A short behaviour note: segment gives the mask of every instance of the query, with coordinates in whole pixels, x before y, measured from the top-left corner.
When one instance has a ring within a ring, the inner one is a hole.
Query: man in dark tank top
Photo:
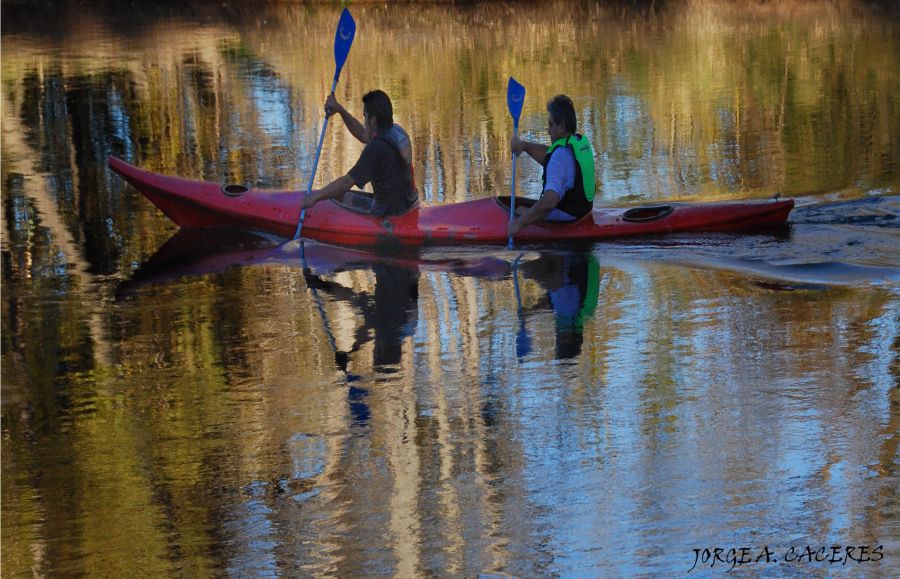
[[[304,199],[302,207],[307,210],[321,200],[339,198],[350,208],[380,216],[401,214],[415,205],[418,199],[413,170],[410,138],[404,129],[394,122],[392,104],[387,94],[380,90],[374,90],[363,96],[363,123],[357,119],[342,106],[332,93],[326,100],[325,109],[327,115],[338,113],[353,136],[366,145],[356,164],[348,173],[309,195]],[[362,188],[371,181],[374,196],[349,191],[352,187]]]

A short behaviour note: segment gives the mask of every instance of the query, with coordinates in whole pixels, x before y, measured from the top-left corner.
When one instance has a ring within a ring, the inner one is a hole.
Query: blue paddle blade
[[[508,83],[507,96],[507,100],[509,111],[516,125],[517,125],[521,112],[525,95],[525,87],[518,83],[514,78],[510,77]]]
[[[349,53],[356,31],[356,24],[352,16],[346,7],[340,17],[335,36],[334,54],[336,67],[335,79],[337,79]]]
[[[526,357],[531,351],[532,347],[531,342],[531,338],[526,328],[524,321],[521,320],[519,330],[516,337],[516,354],[519,359]]]

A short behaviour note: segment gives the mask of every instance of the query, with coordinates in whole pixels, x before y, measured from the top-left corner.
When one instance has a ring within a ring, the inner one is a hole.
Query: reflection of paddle
[[[345,374],[348,382],[353,382],[359,380],[359,377],[348,372],[349,353],[339,350],[335,336],[330,327],[324,306],[318,294],[316,286],[316,282],[322,283],[311,272],[306,259],[305,244],[301,239],[300,244],[301,262],[303,269],[304,278],[311,294],[312,300],[317,310],[334,356],[335,365]]]
[[[345,8],[340,17],[335,36],[334,55],[336,67],[331,90],[331,95],[335,92],[340,73],[348,55],[355,35],[356,25],[348,9]],[[313,183],[328,123],[328,115],[326,115],[318,144],[312,171],[306,191],[306,196],[311,193]],[[294,237],[296,240],[300,235],[306,211],[302,208],[300,217]]]
[[[514,136],[517,136],[519,119],[521,112],[525,95],[525,88],[510,76],[508,83],[507,96],[507,102],[509,111],[513,119],[514,127]],[[513,152],[512,157],[512,170],[511,187],[510,210],[509,222],[511,223],[515,216],[516,163],[517,155]],[[513,239],[511,234],[508,240],[508,248],[513,248]]]
[[[518,279],[518,268],[521,255],[514,260],[512,273],[517,304],[517,314],[519,327],[516,338],[516,353],[518,358],[524,358],[531,350],[531,339],[526,328]]]

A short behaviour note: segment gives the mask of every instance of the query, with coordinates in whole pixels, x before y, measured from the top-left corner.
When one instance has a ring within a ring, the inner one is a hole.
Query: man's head
[[[548,130],[553,141],[564,137],[570,134],[575,134],[577,127],[577,121],[573,102],[568,96],[560,94],[549,100],[547,104],[547,110],[549,114],[549,123]]]
[[[375,127],[379,129],[390,129],[393,125],[393,117],[392,104],[387,94],[380,90],[375,90],[365,94],[362,99],[363,103],[363,112],[365,119],[365,126],[370,127],[370,121],[374,120]]]

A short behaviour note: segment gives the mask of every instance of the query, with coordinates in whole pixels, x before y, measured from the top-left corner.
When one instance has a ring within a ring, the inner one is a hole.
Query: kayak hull
[[[335,244],[369,246],[389,244],[411,246],[480,244],[507,244],[508,198],[491,197],[447,205],[417,206],[400,216],[378,217],[352,211],[333,200],[321,202],[306,212],[302,233],[304,237]],[[293,237],[300,215],[300,204],[305,193],[301,191],[240,190],[214,183],[163,175],[138,168],[115,157],[109,157],[108,164],[175,223],[184,228],[224,227],[260,230],[284,237]],[[653,207],[597,209],[574,223],[540,223],[524,228],[515,239],[517,244],[575,241],[588,241],[695,231],[702,232],[740,231],[784,225],[794,204],[792,199],[770,201],[684,204],[676,203]]]

